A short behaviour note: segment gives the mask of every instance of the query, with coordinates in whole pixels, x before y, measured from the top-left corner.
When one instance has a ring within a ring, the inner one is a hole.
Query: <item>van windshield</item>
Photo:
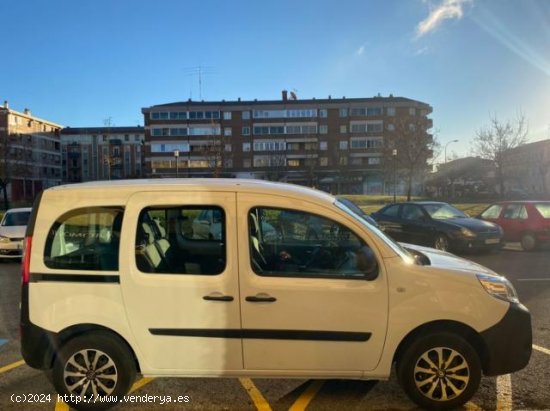
[[[357,213],[352,210],[339,200],[337,198],[334,204],[339,208],[367,227],[372,231],[380,238],[400,256],[407,262],[414,260],[414,257],[404,248],[392,239],[386,234],[377,227],[369,223],[364,219]]]

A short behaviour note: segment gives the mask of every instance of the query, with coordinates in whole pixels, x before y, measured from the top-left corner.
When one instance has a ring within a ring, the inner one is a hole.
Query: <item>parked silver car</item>
[[[15,208],[13,209],[9,209],[4,215],[0,224],[0,258],[21,258],[22,254],[23,242],[27,224],[31,213],[31,208]]]

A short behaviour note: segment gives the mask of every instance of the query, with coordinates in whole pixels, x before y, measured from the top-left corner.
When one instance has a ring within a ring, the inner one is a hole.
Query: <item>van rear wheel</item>
[[[412,343],[405,351],[397,363],[397,375],[399,382],[410,399],[423,408],[433,410],[445,410],[457,407],[467,402],[476,392],[481,379],[481,365],[478,355],[470,344],[460,336],[450,333],[442,332],[427,335]]]
[[[55,361],[53,371],[53,383],[58,393],[66,396],[67,402],[73,407],[79,410],[91,410],[106,409],[116,405],[115,398],[121,399],[129,390],[135,379],[136,373],[136,367],[132,354],[124,343],[117,337],[105,332],[97,331],[78,336],[68,341],[61,349]],[[103,401],[97,399],[103,397]]]

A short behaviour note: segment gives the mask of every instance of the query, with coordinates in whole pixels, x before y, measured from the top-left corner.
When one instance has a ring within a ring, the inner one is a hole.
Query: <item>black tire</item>
[[[538,244],[537,245],[537,241],[535,237],[532,233],[526,233],[522,235],[521,242],[522,249],[525,251],[532,251],[536,249]]]
[[[443,251],[449,251],[450,249],[450,241],[447,235],[446,235],[442,233],[439,233],[435,236],[433,248]]]
[[[404,390],[411,400],[424,409],[435,410],[448,410],[459,406],[470,400],[477,390],[481,379],[481,365],[479,357],[471,345],[461,337],[452,333],[442,332],[427,335],[418,339],[408,346],[398,360],[397,367],[397,377]],[[451,362],[445,363],[450,358]],[[427,361],[431,360],[431,366]]]
[[[59,394],[66,395],[67,403],[78,410],[103,410],[117,405],[113,398],[117,397],[120,401],[123,395],[127,394],[136,377],[136,365],[132,354],[124,342],[116,336],[106,332],[97,331],[74,337],[66,342],[61,349],[54,363],[53,372],[53,384]],[[91,399],[96,393],[100,396],[109,396],[109,402],[85,402],[74,397],[81,395]],[[81,387],[87,383],[85,390]],[[81,365],[78,369],[74,364]],[[76,387],[77,382],[83,382]],[[69,399],[73,394],[73,401]],[[87,358],[83,355],[85,351]],[[71,373],[76,375],[65,375]]]

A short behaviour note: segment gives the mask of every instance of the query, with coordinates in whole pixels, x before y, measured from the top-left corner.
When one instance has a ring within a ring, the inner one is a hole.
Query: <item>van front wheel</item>
[[[98,331],[78,336],[68,341],[61,349],[55,361],[53,371],[53,383],[58,393],[65,396],[68,403],[73,407],[80,410],[106,409],[116,405],[118,401],[128,392],[136,377],[136,366],[132,355],[124,343],[118,338],[105,332]]]
[[[405,351],[397,363],[397,375],[399,382],[410,399],[423,408],[434,410],[445,410],[457,407],[467,402],[476,392],[481,379],[481,365],[478,355],[469,343],[458,335],[442,332],[427,335],[412,343]]]

